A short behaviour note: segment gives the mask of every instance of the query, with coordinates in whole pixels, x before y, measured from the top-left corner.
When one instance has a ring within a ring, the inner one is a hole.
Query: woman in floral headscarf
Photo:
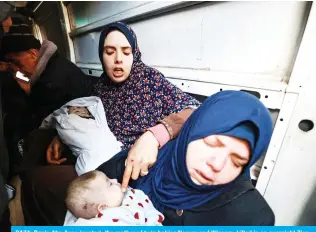
[[[168,139],[159,139],[169,127],[167,121],[161,120],[173,113],[178,113],[185,109],[198,106],[199,102],[183,92],[166,80],[164,76],[158,71],[144,64],[141,59],[141,53],[138,46],[136,35],[130,27],[119,22],[107,25],[101,33],[99,47],[99,56],[104,72],[101,79],[96,87],[96,95],[102,99],[110,129],[120,141],[124,144],[124,148],[130,148],[141,135],[140,141],[136,143],[134,149],[131,150],[127,164],[127,170],[126,175],[133,171],[132,178],[137,180],[139,169],[145,175],[148,171],[148,165],[152,165],[156,159],[157,155],[158,149],[153,149],[155,141],[151,142],[146,136],[154,136],[160,144],[160,148]],[[169,131],[169,138],[175,137],[179,132],[174,135],[171,128]],[[154,133],[148,133],[141,136],[147,129]],[[160,125],[155,125],[160,119],[164,126]],[[127,186],[127,178],[123,185]],[[143,159],[147,163],[141,162]]]
[[[173,85],[158,71],[144,64],[141,59],[141,53],[138,46],[136,36],[130,27],[120,22],[107,25],[101,32],[99,46],[99,56],[104,72],[95,88],[95,95],[101,98],[105,110],[109,128],[123,145],[122,149],[131,148],[127,158],[123,184],[123,192],[127,186],[130,178],[136,179],[141,175],[147,175],[150,167],[157,161],[158,149],[179,134],[183,124],[195,108],[199,106],[199,102]],[[44,207],[49,210],[56,209],[58,204],[64,207],[64,203],[60,202],[70,181],[74,178],[73,167],[65,166],[49,166],[36,170],[28,175],[23,184],[23,193],[31,197],[26,204],[32,204],[32,199],[40,205],[36,196],[40,196],[44,204],[54,204],[54,207]],[[57,136],[48,148],[47,155],[47,162],[54,164],[59,164],[65,161],[60,152],[54,152],[59,150],[61,143]],[[54,216],[46,223],[53,224],[61,224],[61,215],[56,212],[47,214]],[[44,188],[43,183],[49,183],[49,188]],[[57,177],[62,174],[65,178],[61,180]],[[27,208],[35,208],[32,206],[23,205]],[[53,200],[59,197],[59,203]],[[35,186],[41,186],[38,190]],[[34,211],[33,215],[39,215]],[[55,183],[56,188],[52,187]],[[28,189],[31,185],[33,188]]]

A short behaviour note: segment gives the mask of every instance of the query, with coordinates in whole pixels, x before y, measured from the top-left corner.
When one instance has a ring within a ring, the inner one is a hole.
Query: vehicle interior
[[[98,46],[100,33],[105,24],[121,21],[132,26],[136,33],[144,62],[162,72],[169,81],[187,93],[202,101],[212,94],[225,90],[241,90],[256,96],[270,111],[273,120],[274,130],[267,153],[250,169],[252,182],[271,207],[276,217],[275,225],[316,225],[316,180],[315,163],[316,135],[314,124],[316,117],[315,97],[316,75],[316,5],[311,1],[222,2],[186,1],[41,1],[1,1],[0,6],[0,15],[10,14],[13,24],[26,24],[33,29],[34,36],[40,41],[48,40],[57,45],[59,54],[67,58],[91,78],[99,78],[103,71],[98,55]],[[24,225],[20,193],[21,179],[15,175],[6,186],[10,197],[10,219],[12,225]]]

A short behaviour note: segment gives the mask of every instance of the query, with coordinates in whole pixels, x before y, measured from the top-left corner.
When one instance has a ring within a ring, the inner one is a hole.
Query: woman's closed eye
[[[204,140],[207,144],[208,145],[211,147],[224,147],[224,144],[215,136],[209,136],[205,138],[204,139]]]
[[[132,53],[131,48],[123,48],[122,51],[124,55],[128,56]]]
[[[238,154],[232,153],[231,155],[232,163],[237,167],[242,167],[246,165],[247,165],[248,161],[249,160],[246,160],[240,157]]]
[[[114,50],[105,50],[105,52],[107,55],[111,55],[114,54]]]
[[[234,166],[238,168],[243,166],[245,166],[240,163],[242,162],[239,162],[239,161],[232,158],[232,162]]]

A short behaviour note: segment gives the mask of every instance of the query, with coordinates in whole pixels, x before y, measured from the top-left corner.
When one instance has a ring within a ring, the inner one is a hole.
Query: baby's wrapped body
[[[110,158],[121,150],[121,144],[110,130],[108,126],[102,102],[98,97],[86,97],[73,100],[67,103],[59,109],[55,111],[44,120],[40,128],[54,128],[56,129],[61,140],[65,144],[72,150],[73,155],[77,157],[75,168],[78,175],[80,175],[89,171],[94,170],[100,165],[110,159]]]

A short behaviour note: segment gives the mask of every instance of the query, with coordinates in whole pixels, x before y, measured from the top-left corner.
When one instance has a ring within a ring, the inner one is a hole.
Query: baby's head
[[[67,192],[66,203],[67,207],[75,217],[80,218],[88,219],[93,218],[99,213],[106,208],[111,207],[117,207],[121,205],[123,200],[124,194],[121,190],[121,184],[118,183],[116,179],[109,179],[103,172],[97,171],[90,171],[80,176],[70,183]]]
[[[93,120],[93,117],[87,108],[88,107],[72,106],[68,106],[68,113],[71,114],[75,114],[83,118],[89,118],[87,119],[92,118]]]

